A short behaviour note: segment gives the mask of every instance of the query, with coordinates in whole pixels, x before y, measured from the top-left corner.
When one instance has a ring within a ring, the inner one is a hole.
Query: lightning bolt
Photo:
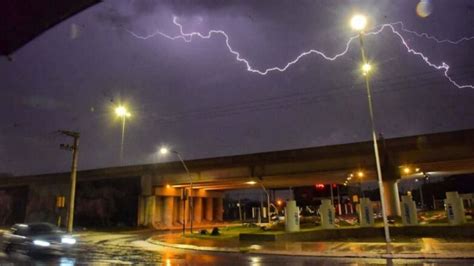
[[[438,39],[437,37],[430,35],[426,33],[420,33],[405,28],[404,24],[401,22],[395,22],[397,23],[392,23],[392,25],[400,25],[400,29],[405,32],[413,34],[419,37],[420,37],[432,40],[438,43],[438,44],[447,43],[455,45],[459,44],[465,41],[467,41],[474,40],[474,36],[468,37],[463,37],[457,40],[442,39]]]
[[[318,55],[328,61],[334,61],[340,57],[344,56],[348,51],[353,41],[359,38],[359,35],[352,36],[347,41],[344,49],[340,52],[333,55],[328,55],[321,51],[313,49],[303,52],[283,66],[275,66],[261,70],[253,67],[248,59],[243,58],[238,51],[231,46],[230,37],[224,30],[210,30],[205,34],[198,32],[184,32],[182,24],[179,23],[177,17],[173,17],[173,23],[179,28],[179,34],[174,36],[164,33],[159,30],[149,35],[143,36],[127,30],[130,34],[139,39],[147,40],[156,36],[161,36],[171,40],[182,40],[189,43],[196,37],[203,39],[210,39],[214,35],[220,35],[224,37],[226,47],[229,52],[234,55],[236,60],[244,64],[247,71],[261,75],[266,75],[273,71],[283,72],[296,63],[302,58],[309,55],[314,54]],[[458,88],[469,88],[474,89],[474,85],[468,84],[460,84],[456,81],[448,74],[450,67],[447,63],[443,62],[439,64],[432,63],[428,57],[422,53],[410,47],[401,33],[397,30],[395,26],[399,25],[402,31],[414,34],[418,36],[433,40],[439,43],[447,42],[452,44],[456,44],[473,39],[474,37],[466,37],[456,41],[448,40],[441,40],[425,33],[419,33],[406,29],[401,21],[378,26],[375,30],[363,33],[367,36],[377,35],[387,29],[397,36],[405,47],[408,53],[412,54],[420,58],[429,66],[437,70],[442,71],[444,75],[452,84]]]

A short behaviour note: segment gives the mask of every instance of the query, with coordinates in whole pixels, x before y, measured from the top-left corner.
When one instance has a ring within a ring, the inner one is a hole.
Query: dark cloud
[[[61,111],[61,108],[64,112],[64,109],[68,109],[68,105],[65,103],[59,100],[53,98],[49,98],[44,96],[32,96],[28,97],[23,100],[23,104],[27,107],[43,110],[56,111]]]
[[[109,24],[114,26],[117,27],[123,27],[128,25],[133,21],[134,17],[135,16],[120,13],[120,11],[112,7],[105,7],[100,10],[101,11],[96,12],[96,19],[101,23],[109,25]]]
[[[307,56],[284,72],[274,72],[264,76],[249,72],[227,49],[223,37],[218,35],[206,40],[195,38],[193,42],[174,41],[158,36],[145,40],[134,38],[126,29],[144,35],[159,31],[177,35],[178,29],[172,22],[172,15],[179,16],[185,31],[221,29],[228,33],[232,47],[258,69],[284,65],[305,50],[316,49],[332,55],[343,51],[348,38],[355,34],[348,28],[348,18],[355,11],[370,14],[374,24],[404,20],[407,28],[429,33],[440,38],[456,38],[472,34],[473,17],[466,14],[470,1],[435,1],[435,9],[429,17],[423,19],[417,16],[415,10],[417,1],[403,0],[289,1],[285,0],[257,1],[126,1],[111,0],[102,2],[52,29],[16,53],[14,62],[0,61],[0,79],[7,90],[1,90],[0,107],[2,141],[1,151],[9,157],[0,167],[0,172],[33,173],[67,170],[68,162],[57,149],[60,140],[42,142],[34,140],[35,135],[60,129],[81,130],[80,169],[118,165],[122,123],[114,116],[113,107],[122,103],[129,104],[133,114],[126,127],[125,148],[127,165],[158,161],[155,153],[158,145],[167,144],[176,148],[188,159],[336,144],[370,139],[370,126],[367,114],[367,100],[359,71],[360,55],[358,43],[353,44],[346,55],[334,61],[328,61],[315,54]],[[456,88],[445,79],[442,73],[427,66],[421,58],[409,54],[395,35],[387,32],[366,38],[367,56],[377,64],[373,80],[373,95],[377,127],[387,137],[391,137],[472,127],[474,123],[474,90]],[[453,77],[463,83],[474,82],[470,74],[473,41],[456,45],[441,45],[407,33],[406,38],[410,45],[423,52],[435,62],[447,61],[452,67]]]

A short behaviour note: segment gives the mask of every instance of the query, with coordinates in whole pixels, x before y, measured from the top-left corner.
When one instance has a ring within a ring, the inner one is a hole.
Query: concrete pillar
[[[140,183],[141,181],[141,195],[146,196],[154,195],[153,194],[153,181],[151,176],[141,176]]]
[[[173,223],[179,223],[181,219],[180,220],[179,211],[179,205],[180,201],[178,197],[172,197],[174,198],[173,209]]]
[[[374,226],[374,213],[372,203],[370,199],[368,198],[361,198],[358,207],[359,222],[361,227],[370,227]]]
[[[144,221],[143,225],[148,226],[152,226],[155,214],[155,196],[146,196],[148,197],[144,197],[145,203],[144,217]]]
[[[396,180],[392,180],[388,179],[387,180],[383,180],[383,186],[385,195],[384,199],[385,199],[386,208],[388,217],[389,216],[401,216],[400,201],[398,189],[398,185]]]
[[[138,208],[137,213],[138,211],[137,220],[137,225],[139,226],[144,225],[145,219],[145,200],[143,196],[139,196],[138,203]]]
[[[205,219],[210,222],[213,221],[213,198],[205,198],[206,205],[205,208],[206,213],[205,214]]]
[[[184,203],[183,199],[180,199],[179,202],[179,207],[178,205],[179,213],[179,219],[181,225],[183,222],[185,211],[185,207],[183,205],[183,201]]]
[[[333,206],[331,203],[332,201],[327,199],[323,199],[320,206],[319,211],[321,219],[321,226],[324,228],[334,228],[335,226],[335,211]],[[298,218],[299,216],[299,209],[298,211]],[[296,202],[295,205],[296,207]]]
[[[403,196],[402,197],[402,201],[401,205],[402,209],[402,221],[403,225],[407,226],[408,225],[416,225],[418,224],[417,217],[416,203],[412,200],[411,196],[405,195]]]
[[[162,222],[163,208],[163,202],[162,197],[156,196],[155,199],[155,211],[153,221],[154,225],[156,223],[160,223]]]
[[[197,223],[201,223],[202,219],[202,211],[203,213],[202,206],[202,199],[201,197],[197,197],[195,198],[194,199],[194,222]]]
[[[223,215],[224,209],[223,202],[223,198],[215,198],[214,201],[214,217],[216,221],[222,222],[223,220]]]
[[[288,232],[292,232],[299,231],[300,229],[299,209],[297,205],[295,200],[291,200],[286,202],[285,213],[285,231]]]
[[[164,197],[163,212],[163,222],[165,226],[172,226],[173,224],[173,217],[174,201],[174,197],[170,196],[166,196]]]
[[[459,196],[458,192],[454,191],[455,192],[446,192],[446,198],[445,203],[448,221],[450,225],[458,225],[466,223],[465,211],[462,199]]]

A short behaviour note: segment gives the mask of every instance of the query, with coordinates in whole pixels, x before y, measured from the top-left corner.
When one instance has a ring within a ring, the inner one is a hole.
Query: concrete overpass
[[[256,185],[252,181],[260,182],[269,189],[313,185],[317,183],[343,183],[349,174],[358,171],[364,171],[364,176],[362,182],[376,179],[372,142],[361,142],[328,146],[222,157],[187,161],[187,165],[190,170],[194,184],[195,206],[195,221],[205,220],[222,220],[222,191],[229,190],[251,188]],[[384,183],[389,215],[400,215],[397,182],[400,178],[411,178],[412,174],[406,175],[400,170],[406,166],[426,172],[469,173],[474,172],[474,129],[464,130],[380,140],[380,146]],[[158,223],[168,225],[179,223],[183,213],[187,213],[180,200],[181,188],[189,186],[189,180],[180,162],[161,163],[78,171],[78,182],[108,179],[139,178],[141,189],[138,212],[139,224]],[[27,185],[33,190],[39,186],[54,184],[66,188],[69,181],[69,173],[53,174],[0,178],[0,187]]]

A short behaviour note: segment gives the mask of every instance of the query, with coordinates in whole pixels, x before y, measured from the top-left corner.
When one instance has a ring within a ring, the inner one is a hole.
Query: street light
[[[174,153],[178,157],[186,172],[190,182],[189,203],[190,208],[189,209],[190,215],[189,213],[190,221],[190,232],[192,235],[193,231],[193,214],[194,216],[193,207],[193,200],[192,195],[193,185],[193,181],[190,173],[188,168],[180,154],[176,151],[175,150],[171,150],[165,147],[161,147],[159,152],[161,153],[159,154],[165,155],[169,153]],[[185,217],[184,217],[183,218],[183,229],[184,227],[185,221]],[[185,215],[183,211],[183,216]],[[184,228],[183,231],[184,233]]]
[[[389,245],[391,241],[386,212],[386,207],[385,203],[381,169],[378,148],[374,118],[369,79],[369,71],[372,69],[366,58],[363,40],[364,30],[368,24],[365,16],[359,14],[354,16],[353,16],[350,22],[352,28],[359,33],[360,48],[363,66],[362,67],[362,72],[365,78],[365,82],[368,100],[369,111],[370,119],[372,130],[372,135],[376,164],[378,180],[378,184],[379,188],[382,211],[384,230],[387,247],[387,253],[390,250]]]
[[[268,211],[267,209],[268,219],[269,224],[271,222],[270,211],[271,206],[270,201],[270,196],[268,191],[264,185],[261,178],[258,179],[261,181],[257,182],[252,180],[250,181],[245,182],[245,184],[252,185],[252,186],[258,183],[259,183],[263,191],[266,195],[267,199],[267,205]]]
[[[120,161],[122,164],[123,160],[124,140],[125,134],[125,124],[126,118],[127,118],[131,117],[131,113],[128,111],[126,107],[122,106],[119,106],[115,108],[115,112],[118,117],[122,119],[122,131],[121,138],[120,157]]]
[[[360,169],[357,173],[357,182],[359,189],[359,194],[360,198],[365,198],[365,196],[364,192],[362,188],[362,180],[365,175],[363,171],[361,170]],[[349,175],[348,180],[354,175],[352,174]]]
[[[370,64],[366,63],[362,66],[362,70],[364,77],[366,74],[367,76],[370,71],[371,71],[372,67]]]
[[[357,14],[352,17],[350,23],[352,28],[357,31],[363,31],[365,28],[367,24],[367,18],[363,15]]]

